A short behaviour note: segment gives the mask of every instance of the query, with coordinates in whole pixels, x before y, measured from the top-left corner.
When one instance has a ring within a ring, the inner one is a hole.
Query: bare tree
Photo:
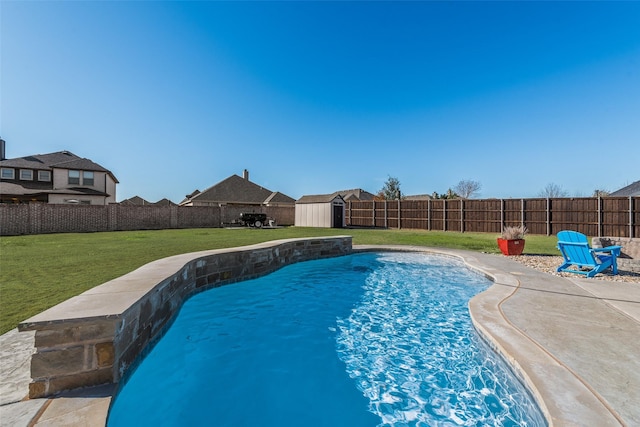
[[[553,183],[549,183],[539,194],[539,197],[552,198],[568,197],[568,192],[558,185]]]
[[[378,192],[378,196],[379,196],[386,200],[397,200],[401,199],[400,183],[398,179],[394,177],[389,176],[382,189]]]
[[[610,192],[606,190],[599,189],[595,189],[597,190],[594,190],[592,198],[593,197],[606,197],[610,195]]]
[[[472,197],[477,194],[477,193],[481,188],[480,182],[471,180],[462,180],[452,189],[462,198],[467,199]]]

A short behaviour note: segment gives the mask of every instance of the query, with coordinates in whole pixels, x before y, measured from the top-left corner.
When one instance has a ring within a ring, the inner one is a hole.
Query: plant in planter
[[[528,231],[526,227],[522,225],[518,226],[512,226],[504,227],[502,232],[501,237],[497,238],[497,242],[500,249],[503,254],[508,256],[513,255],[521,255],[523,251],[525,243],[524,237]]]

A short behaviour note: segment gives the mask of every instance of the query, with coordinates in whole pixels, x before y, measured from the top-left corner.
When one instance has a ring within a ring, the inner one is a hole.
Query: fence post
[[[443,202],[443,231],[446,231],[447,229],[446,225],[447,213],[447,199],[444,199]]]
[[[634,238],[633,219],[633,197],[629,195],[629,238]]]
[[[551,227],[550,204],[550,198],[547,197],[546,202],[546,216],[547,236],[550,236],[551,234]]]
[[[463,234],[465,230],[464,225],[464,199],[460,199],[460,213],[461,223],[461,227],[460,229]]]
[[[372,225],[375,229],[376,224],[375,219],[376,219],[375,215],[376,209],[376,203],[374,199],[372,202],[373,203],[372,216]]]
[[[503,231],[505,224],[505,220],[504,203],[505,203],[504,199],[500,199],[500,224],[500,228],[499,232],[501,233]]]
[[[388,227],[388,206],[386,202],[385,201],[384,208],[384,226],[386,230]]]
[[[117,204],[108,204],[108,231],[116,231],[118,228],[118,221],[120,213],[120,209],[121,205]]]
[[[430,231],[431,231],[431,201],[429,198],[427,201],[427,230]]]
[[[398,229],[401,229],[401,203],[400,199],[397,199],[398,217]]]
[[[170,213],[170,227],[174,229],[178,228],[179,227],[178,220],[178,213],[177,206],[169,205]]]
[[[597,211],[598,218],[598,237],[602,237],[603,232],[602,225],[602,199],[599,195],[597,200],[598,202],[597,206],[598,212]]]
[[[38,203],[29,203],[29,209],[30,223],[31,225],[30,230],[30,234],[40,234],[43,228],[42,213],[42,204]]]
[[[523,199],[521,199],[521,226],[525,227],[525,200]]]

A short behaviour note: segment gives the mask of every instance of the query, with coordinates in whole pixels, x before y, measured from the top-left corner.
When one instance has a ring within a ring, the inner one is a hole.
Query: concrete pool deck
[[[470,310],[475,326],[513,367],[516,373],[529,384],[553,426],[640,426],[640,315],[640,284],[598,281],[578,277],[569,279],[543,273],[501,256],[473,252],[408,246],[354,246],[354,252],[370,250],[397,250],[442,253],[462,258],[466,263],[493,278],[495,284],[470,302]],[[33,332],[18,332],[14,330],[0,337],[0,426],[95,426],[104,425],[114,386],[95,387],[62,394],[54,398],[27,400],[29,377],[29,359],[34,350]]]

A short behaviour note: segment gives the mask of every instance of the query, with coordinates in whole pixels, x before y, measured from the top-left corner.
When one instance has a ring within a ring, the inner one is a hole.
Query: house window
[[[80,183],[80,172],[77,170],[69,170],[68,173],[68,184],[71,185],[79,185]]]
[[[88,186],[93,186],[94,184],[94,173],[90,171],[83,171],[83,185]]]
[[[29,169],[20,169],[20,180],[33,180],[33,170]]]
[[[0,177],[3,179],[14,179],[15,177],[15,170],[11,168],[1,168]]]
[[[43,181],[50,182],[51,180],[51,172],[49,171],[38,171],[38,181]]]

